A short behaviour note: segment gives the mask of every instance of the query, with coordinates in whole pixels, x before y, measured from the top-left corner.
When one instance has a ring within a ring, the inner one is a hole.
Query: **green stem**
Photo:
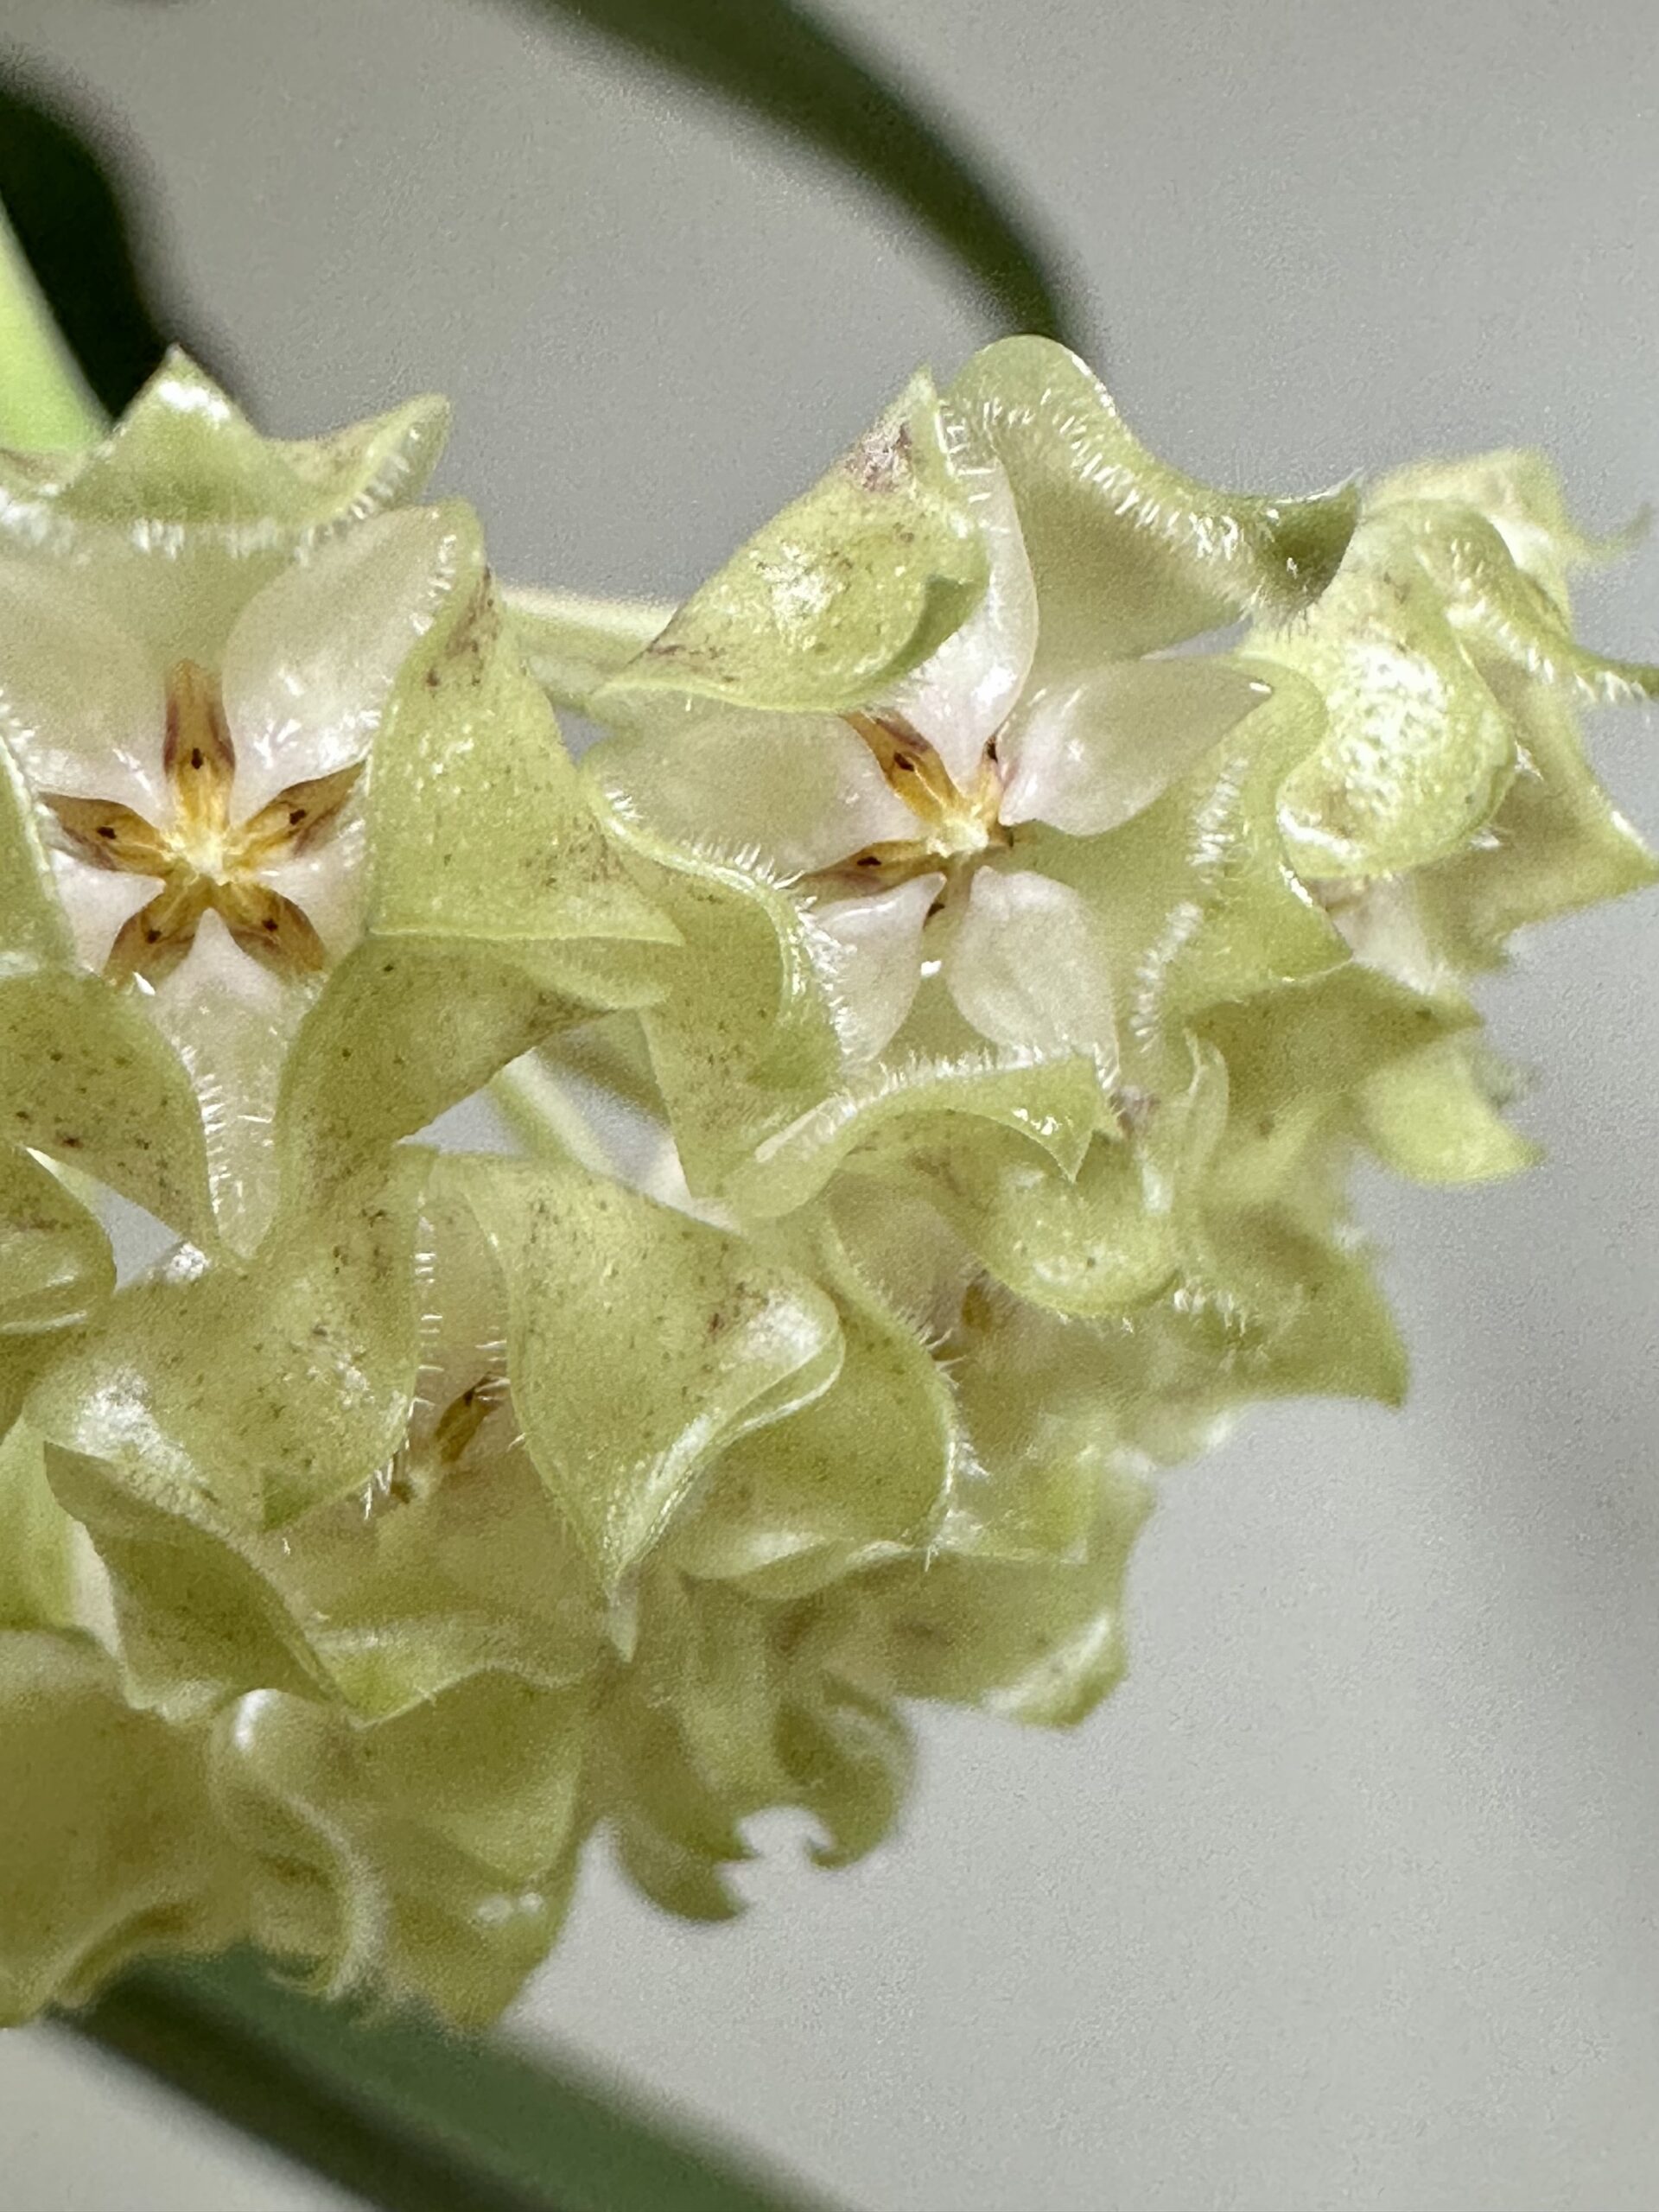
[[[26,259],[3,213],[0,209],[0,445],[47,452],[85,446],[101,435],[105,426],[54,323]]]
[[[151,1965],[130,1971],[63,2024],[181,2091],[203,2108],[387,2212],[812,2212],[805,2201],[743,2172],[737,2162],[668,2132],[553,2069],[495,2042],[448,2035],[416,2015],[385,2013],[365,2018],[277,1982],[255,1957],[245,1955],[189,1967]]]

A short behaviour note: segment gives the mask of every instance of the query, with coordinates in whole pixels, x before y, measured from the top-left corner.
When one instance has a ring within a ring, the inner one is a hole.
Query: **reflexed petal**
[[[1567,572],[1628,549],[1631,533],[1599,541],[1581,531],[1568,516],[1559,472],[1545,454],[1508,448],[1453,460],[1417,463],[1393,472],[1366,488],[1365,505],[1368,515],[1399,504],[1433,503],[1445,512],[1475,512],[1500,534],[1511,559],[1566,611]]]
[[[968,906],[944,960],[945,981],[963,1014],[982,1033],[998,1045],[1046,1052],[1068,1049],[1092,1052],[1109,1065],[1117,1053],[1111,993],[1100,930],[1081,895],[1034,870],[982,870],[973,880]]]
[[[96,1218],[63,1182],[25,1152],[9,1147],[0,1149],[0,1339],[82,1319],[114,1288],[114,1269],[106,1236]],[[14,1532],[5,1528],[4,1477],[0,1474],[0,1554]],[[0,1564],[0,1587],[6,1569]]]
[[[787,880],[832,866],[868,844],[915,836],[916,818],[887,784],[874,759],[846,721],[838,716],[765,715],[735,709],[699,712],[695,709],[639,737],[620,739],[593,752],[591,767],[616,810],[679,849],[759,861],[776,879]]]
[[[946,879],[932,874],[870,896],[828,901],[814,910],[814,918],[836,946],[831,988],[837,1027],[849,1059],[856,1063],[873,1058],[889,1043],[909,1014],[920,982],[923,929],[930,909]]]
[[[935,746],[959,790],[970,791],[986,746],[999,729],[1024,689],[1036,648],[1039,615],[1035,588],[1011,492],[1001,467],[993,464],[963,474],[973,515],[985,541],[990,568],[985,594],[968,619],[931,656],[878,702],[874,711],[899,715]]]
[[[219,386],[178,348],[173,348],[106,437],[88,449],[46,455],[0,454],[0,518],[37,537],[42,523],[60,516],[94,523],[194,524],[231,538],[279,528],[298,531],[374,514],[395,500],[414,499],[437,460],[448,424],[448,408],[442,399],[423,396],[381,416],[314,439],[289,441],[262,438]]]
[[[1072,1726],[1088,1713],[1120,1679],[1127,1664],[1121,1599],[1128,1554],[1151,1502],[1148,1489],[1133,1476],[1116,1476],[1103,1487],[1098,1517],[1084,1555],[1023,1560],[949,1554],[899,1563],[869,1577],[867,1586],[875,1602],[846,1608],[847,1647],[836,1659],[855,1679],[875,1681],[899,1695],[976,1706],[1028,1725]]]
[[[1098,379],[1062,345],[1031,335],[1000,340],[973,357],[946,399],[992,447],[1010,478],[1043,607],[1036,681],[1069,681],[1107,656],[1129,656],[1173,645],[1252,613],[1285,620],[1316,598],[1338,569],[1357,517],[1358,496],[1351,486],[1306,500],[1249,496],[1201,485],[1156,459],[1131,435]]]
[[[5,1882],[0,1885],[0,2023],[14,2024],[54,2000],[75,2004],[130,1957],[165,1946],[213,1950],[238,1934],[229,1853],[208,1802],[196,1739],[124,1703],[114,1665],[86,1636],[20,1631],[0,1639],[0,1751],[8,1777]]]
[[[404,1152],[359,1205],[292,1224],[264,1247],[256,1279],[226,1263],[188,1279],[150,1280],[126,1287],[42,1380],[30,1409],[31,1422],[75,1463],[57,1471],[78,1496],[70,1510],[85,1521],[89,1483],[105,1498],[111,1526],[94,1531],[101,1546],[116,1532],[123,1498],[178,1522],[247,1537],[361,1489],[407,1433],[419,1369],[419,1301],[412,1262],[422,1163]],[[239,1637],[241,1624],[231,1619],[199,1622],[199,1631]]]
[[[1102,1103],[1097,1070],[1078,1057],[1046,1064],[988,1065],[984,1052],[972,1049],[955,1062],[925,1053],[853,1074],[838,1092],[760,1145],[728,1184],[734,1202],[745,1216],[774,1220],[815,1198],[842,1166],[855,1167],[868,1155],[903,1156],[906,1127],[915,1117],[962,1116],[966,1128],[983,1119],[1029,1137],[1071,1177],[1077,1173],[1099,1120]]]
[[[373,922],[378,930],[450,939],[559,942],[600,938],[672,942],[673,933],[649,908],[595,823],[545,697],[522,663],[490,584],[477,520],[466,509],[450,511],[454,584],[448,599],[399,677],[377,738],[365,810],[373,859]],[[338,843],[329,857],[345,861]]]
[[[1001,821],[1013,824],[1037,818],[1076,836],[1103,834],[1139,814],[1269,695],[1268,684],[1223,660],[1179,659],[1110,662],[1073,685],[1042,690],[1021,705],[999,747],[999,758],[1011,772],[1000,810]]]
[[[338,770],[364,754],[403,661],[425,631],[454,575],[455,557],[452,519],[441,510],[417,510],[384,516],[316,549],[300,564],[289,568],[248,603],[226,645],[222,675],[225,705],[238,760],[234,805],[239,821],[257,812],[287,785]]]
[[[41,968],[0,980],[0,1125],[33,1149],[88,1172],[199,1243],[211,1230],[201,1121],[185,1071],[156,1030],[138,994],[112,992],[100,976]]]
[[[986,552],[927,372],[919,371],[899,399],[809,493],[784,509],[688,600],[648,648],[594,695],[601,719],[627,712],[645,692],[690,693],[763,709],[840,711],[859,706],[920,662],[960,625],[984,588]]]
[[[1496,657],[1547,683],[1571,684],[1586,698],[1617,703],[1636,699],[1659,700],[1659,666],[1606,657],[1579,643],[1562,606],[1533,576],[1517,567],[1501,533],[1480,515],[1427,503],[1399,508],[1396,518],[1411,537],[1423,568],[1442,594],[1452,625],[1481,662]]]
[[[1327,702],[1327,730],[1319,747],[1286,779],[1280,795],[1280,818],[1291,860],[1305,880],[1395,874],[1458,852],[1497,810],[1516,770],[1518,752],[1510,721],[1448,620],[1444,596],[1390,528],[1357,543],[1356,556],[1303,622],[1261,642],[1268,658],[1283,660],[1311,678]]]
[[[1494,1180],[1537,1164],[1541,1148],[1503,1120],[1502,1109],[1516,1084],[1469,1035],[1443,1039],[1378,1071],[1357,1090],[1357,1125],[1365,1141],[1394,1172],[1429,1185],[1459,1185]]]
[[[0,728],[35,791],[78,794],[124,803],[151,821],[162,818],[166,793],[160,772],[164,709],[162,670],[149,652],[113,620],[105,604],[69,573],[26,560],[0,557]]]
[[[656,1205],[573,1165],[446,1160],[444,1181],[466,1197],[503,1264],[510,1308],[509,1357],[513,1402],[531,1455],[609,1594],[634,1570],[686,1503],[703,1472],[740,1437],[806,1404],[831,1382],[841,1361],[840,1332],[834,1306],[813,1281],[760,1259],[746,1243]]]
[[[1572,698],[1500,667],[1491,673],[1496,695],[1511,718],[1522,750],[1522,769],[1510,786],[1484,836],[1419,878],[1419,894],[1430,938],[1452,959],[1466,968],[1484,968],[1498,962],[1505,939],[1518,928],[1659,881],[1659,867],[1630,823],[1616,810],[1590,769]]]

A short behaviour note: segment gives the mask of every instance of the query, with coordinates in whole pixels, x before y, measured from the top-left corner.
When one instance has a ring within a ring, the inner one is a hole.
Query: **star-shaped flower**
[[[307,550],[204,634],[194,608],[111,604],[70,569],[0,557],[0,729],[41,810],[60,896],[83,963],[118,980],[136,978],[161,1015],[211,978],[218,998],[274,1014],[284,987],[320,972],[355,934],[362,899],[361,842],[346,811],[388,690],[448,583],[449,535],[440,511],[417,509],[377,518]]]
[[[199,1109],[215,1211],[222,1234],[254,1236],[270,1203],[270,1124],[289,1047],[321,982],[363,932],[368,898],[365,821],[354,799],[394,682],[450,588],[456,550],[453,518],[432,509],[398,511],[289,549],[281,565],[227,556],[213,594],[188,563],[83,564],[0,552],[0,743],[32,808],[50,867],[32,893],[55,904],[62,959],[118,987],[128,1009],[108,1006],[101,1027],[113,1041],[124,1020],[153,1023],[182,1063]],[[84,998],[91,1050],[100,1018]]]
[[[47,792],[43,801],[56,818],[67,849],[94,868],[159,881],[162,888],[118,929],[104,969],[113,979],[142,976],[153,982],[174,970],[190,953],[205,914],[216,912],[238,950],[281,977],[317,972],[327,963],[326,946],[302,906],[263,880],[263,872],[295,860],[331,836],[359,777],[361,761],[288,785],[244,822],[232,819],[236,757],[217,683],[200,664],[186,658],[168,670],[162,765],[173,799],[172,820],[162,829],[122,802]]]
[[[691,849],[747,865],[809,898],[833,976],[843,1040],[853,1060],[874,1058],[903,1027],[925,978],[938,973],[965,1020],[993,1044],[1017,1050],[1085,1052],[1109,1070],[1116,1056],[1112,977],[1101,922],[1080,893],[1045,871],[1031,824],[1093,837],[1133,819],[1269,694],[1261,677],[1222,658],[1112,658],[1052,683],[1037,672],[1041,612],[1013,493],[1001,466],[989,458],[960,472],[988,561],[988,582],[976,610],[906,677],[846,715],[774,715],[694,701],[594,765],[612,810]]]

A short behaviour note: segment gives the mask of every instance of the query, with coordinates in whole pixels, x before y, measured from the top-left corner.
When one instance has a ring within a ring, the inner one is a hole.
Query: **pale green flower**
[[[460,506],[379,510],[414,489],[436,453],[445,412],[430,402],[313,445],[263,442],[199,372],[175,359],[99,448],[67,462],[0,458],[0,1124],[10,1137],[90,1170],[196,1238],[251,1249],[271,1217],[283,1168],[308,1178],[427,1121],[559,1019],[562,984],[586,1007],[607,994],[594,963],[563,955],[572,939],[671,936],[623,882],[559,778],[570,775],[545,708],[511,659],[491,690],[493,614],[474,520]],[[470,970],[478,1016],[464,1044],[430,1010]],[[342,1129],[335,1086],[351,1092],[358,1128]],[[373,1020],[363,1005],[365,960],[378,979]]]
[[[1077,1722],[1122,1674],[1124,1567],[1160,1467],[1205,1450],[1251,1402],[1319,1391],[1400,1398],[1406,1357],[1346,1200],[1357,1148],[1431,1183],[1484,1179],[1528,1160],[1465,986],[1519,924],[1650,879],[1653,863],[1590,776],[1573,702],[1653,690],[1659,677],[1573,642],[1564,578],[1586,553],[1541,463],[1503,455],[1292,503],[1207,492],[1147,455],[1072,356],[1022,340],[978,356],[942,398],[922,376],[849,455],[671,616],[495,589],[468,510],[410,506],[442,423],[430,402],[318,444],[271,444],[181,360],[88,454],[0,460],[0,1774],[9,1808],[0,2013],[79,1996],[131,1955],[251,1942],[334,1991],[368,1986],[478,2023],[499,2012],[556,1939],[588,1839],[604,1828],[633,1881],[674,1912],[722,1917],[753,1814],[797,1808],[823,1864],[844,1864],[891,1832],[911,1777],[906,1700],[945,1699],[1044,1726]],[[404,1141],[512,1063],[502,1090],[531,1157],[454,1156]],[[180,1241],[120,1288],[95,1209],[100,1181],[149,1206]],[[611,727],[579,774],[535,679]],[[1243,620],[1244,649],[1187,652]]]
[[[1228,660],[1146,657],[1268,591],[1293,597],[1279,539],[1324,532],[1320,559],[1334,560],[1346,528],[1344,505],[1279,511],[1207,493],[1159,468],[1124,434],[1100,388],[1059,348],[993,348],[942,403],[921,379],[828,478],[690,600],[656,642],[593,696],[592,710],[629,733],[592,757],[589,769],[619,834],[660,858],[792,889],[802,904],[801,944],[827,997],[848,1065],[867,1064],[902,1036],[925,980],[937,976],[972,1033],[1015,1054],[1087,1053],[1110,1084],[1126,980],[1113,975],[1111,938],[1093,903],[1050,868],[1037,824],[1076,838],[1101,836],[1140,816],[1269,694],[1261,676]],[[1105,569],[1092,637],[1079,629],[1072,543],[1063,544],[1052,617],[1026,543],[1028,508],[1042,549],[1056,507],[1068,499],[1083,511],[1072,524]],[[1045,481],[1008,424],[1011,397],[1052,416],[1055,443],[1070,406],[1078,451],[1042,456],[1058,485]],[[1164,565],[1173,582],[1165,606],[1147,606],[1145,570]],[[839,690],[831,711],[779,713],[772,705]],[[892,649],[893,607],[919,602],[908,637]],[[935,644],[940,604],[967,609]],[[852,669],[876,666],[882,680],[859,689]],[[920,586],[944,569],[952,588]]]

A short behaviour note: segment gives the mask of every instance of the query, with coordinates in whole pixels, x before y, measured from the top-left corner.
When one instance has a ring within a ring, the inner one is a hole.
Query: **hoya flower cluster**
[[[485,2019],[547,1951],[595,1830],[646,1892],[678,1913],[720,1916],[752,1813],[802,1808],[834,1864],[887,1832],[907,1782],[906,1700],[944,1698],[1046,1724],[1085,1713],[1122,1670],[1121,1582],[1156,1467],[1195,1452],[1250,1400],[1312,1391],[1398,1397],[1403,1355],[1343,1202],[1344,1169],[1360,1148],[1429,1183],[1497,1176],[1526,1162],[1465,988],[1519,925],[1649,881],[1653,866],[1586,767],[1577,709],[1659,684],[1573,641],[1566,573],[1587,556],[1541,461],[1505,454],[1302,500],[1212,492],[1151,459],[1071,355],[1024,339],[991,346],[941,396],[927,378],[671,617],[498,588],[466,507],[417,504],[443,425],[429,403],[316,443],[266,442],[181,359],[93,451],[0,463],[0,2013],[76,1999],[135,1953],[253,1942],[334,1988],[367,1985]],[[466,1156],[418,1141],[433,1119],[495,1079],[521,1151]],[[113,1192],[164,1224],[171,1249],[118,1287],[103,1220]],[[563,746],[550,696],[603,729],[579,766]]]

